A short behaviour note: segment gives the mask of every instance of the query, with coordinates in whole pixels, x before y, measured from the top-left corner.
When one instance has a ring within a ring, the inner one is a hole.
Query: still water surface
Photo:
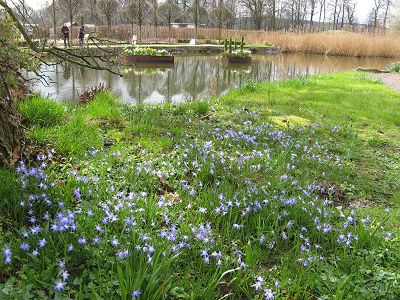
[[[239,87],[246,80],[252,78],[258,81],[272,81],[281,80],[303,75],[309,75],[323,73],[329,73],[354,69],[359,66],[365,67],[384,68],[393,61],[389,59],[377,58],[356,58],[292,54],[283,54],[279,55],[253,55],[252,63],[244,66],[232,66],[221,63],[218,56],[176,56],[174,64],[153,66],[128,66],[120,68],[125,77],[120,77],[105,71],[91,70],[67,64],[55,66],[44,66],[42,70],[48,76],[50,83],[47,87],[44,83],[36,83],[33,89],[47,96],[63,101],[70,101],[77,98],[86,88],[102,83],[118,93],[123,100],[128,103],[157,103],[170,101],[175,103],[194,99],[201,99],[219,96]]]

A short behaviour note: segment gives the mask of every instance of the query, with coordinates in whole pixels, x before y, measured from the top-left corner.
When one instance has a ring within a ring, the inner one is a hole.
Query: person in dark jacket
[[[67,43],[68,43],[68,47],[70,47],[69,38],[69,29],[67,25],[65,23],[61,29],[61,33],[63,34],[64,42],[64,46],[67,47]]]
[[[83,46],[84,41],[85,31],[84,26],[82,25],[79,32],[79,42],[80,46]]]

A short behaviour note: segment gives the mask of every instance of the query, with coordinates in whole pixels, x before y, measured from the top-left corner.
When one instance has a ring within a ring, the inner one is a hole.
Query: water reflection
[[[378,68],[383,68],[390,63],[391,59],[373,58],[355,58],[309,55],[288,54],[280,55],[255,55],[250,65],[228,65],[220,62],[218,56],[185,56],[175,57],[175,64],[161,65],[143,65],[127,66],[122,69],[124,77],[120,77],[105,71],[91,70],[71,65],[67,63],[55,66],[44,66],[42,70],[51,80],[49,87],[39,83],[34,86],[35,90],[51,97],[67,101],[74,99],[88,87],[102,83],[119,93],[124,102],[135,103],[181,102],[186,100],[207,98],[222,95],[233,89],[239,87],[241,83],[250,78],[260,81],[272,81],[290,78],[301,75],[308,75],[320,73],[328,73],[353,69],[358,66]],[[28,75],[33,78],[33,73]]]

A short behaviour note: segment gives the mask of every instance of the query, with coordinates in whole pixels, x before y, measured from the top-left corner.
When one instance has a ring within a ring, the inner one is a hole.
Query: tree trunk
[[[334,26],[335,31],[337,28],[337,18],[338,0],[335,0],[334,9],[334,21],[333,19]]]
[[[73,39],[72,41],[73,27],[73,14],[72,1],[70,0],[69,3],[70,7],[69,5],[69,12],[70,24],[71,22],[70,26],[69,41],[69,47],[73,46],[72,45],[72,43]]]
[[[390,5],[391,5],[391,1],[389,0],[387,0],[385,13],[384,16],[383,25],[383,29],[386,30],[387,19]]]
[[[10,166],[22,159],[21,155],[25,140],[24,130],[21,121],[21,117],[16,107],[16,104],[12,92],[11,92],[7,82],[3,76],[4,74],[2,67],[0,70],[0,166]]]
[[[313,22],[315,21],[313,21],[315,10],[315,5],[316,4],[312,3],[310,15],[310,30],[314,29],[313,28]]]
[[[342,12],[341,25],[341,29],[343,29],[344,25],[345,11],[345,2],[343,2],[342,8]]]
[[[142,42],[142,24],[140,21],[139,26],[139,44],[143,43]]]
[[[54,40],[54,44],[56,47],[57,39],[56,32],[57,28],[56,30],[57,22],[56,17],[55,0],[53,0],[52,5],[53,5],[52,9],[53,7],[53,30]]]
[[[272,3],[272,13],[271,17],[272,25],[271,23],[272,30],[276,30],[276,0],[273,0]]]
[[[169,44],[171,44],[171,24],[169,21],[169,27],[168,25],[169,31],[168,29],[169,33],[169,38],[168,41],[169,39]]]
[[[158,8],[157,1],[155,1],[153,5],[153,17],[154,33],[154,38],[157,38],[157,34],[158,20],[157,10]]]

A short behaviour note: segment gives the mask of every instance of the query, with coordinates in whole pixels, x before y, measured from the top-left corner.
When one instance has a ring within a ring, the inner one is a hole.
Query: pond
[[[359,67],[384,68],[391,63],[392,59],[374,58],[357,58],[293,54],[282,54],[278,55],[254,55],[251,64],[234,66],[221,63],[218,56],[176,56],[174,64],[152,66],[127,66],[120,68],[125,77],[120,77],[105,71],[91,70],[76,66],[65,64],[54,66],[43,66],[42,70],[50,83],[36,82],[33,86],[33,90],[62,101],[70,101],[77,98],[86,88],[102,83],[118,93],[123,100],[128,103],[159,103],[168,101],[176,103],[196,99],[202,99],[219,96],[239,87],[242,83],[251,78],[260,81],[274,81],[292,78],[297,76],[327,73],[349,70]],[[27,77],[34,78],[32,73]]]

